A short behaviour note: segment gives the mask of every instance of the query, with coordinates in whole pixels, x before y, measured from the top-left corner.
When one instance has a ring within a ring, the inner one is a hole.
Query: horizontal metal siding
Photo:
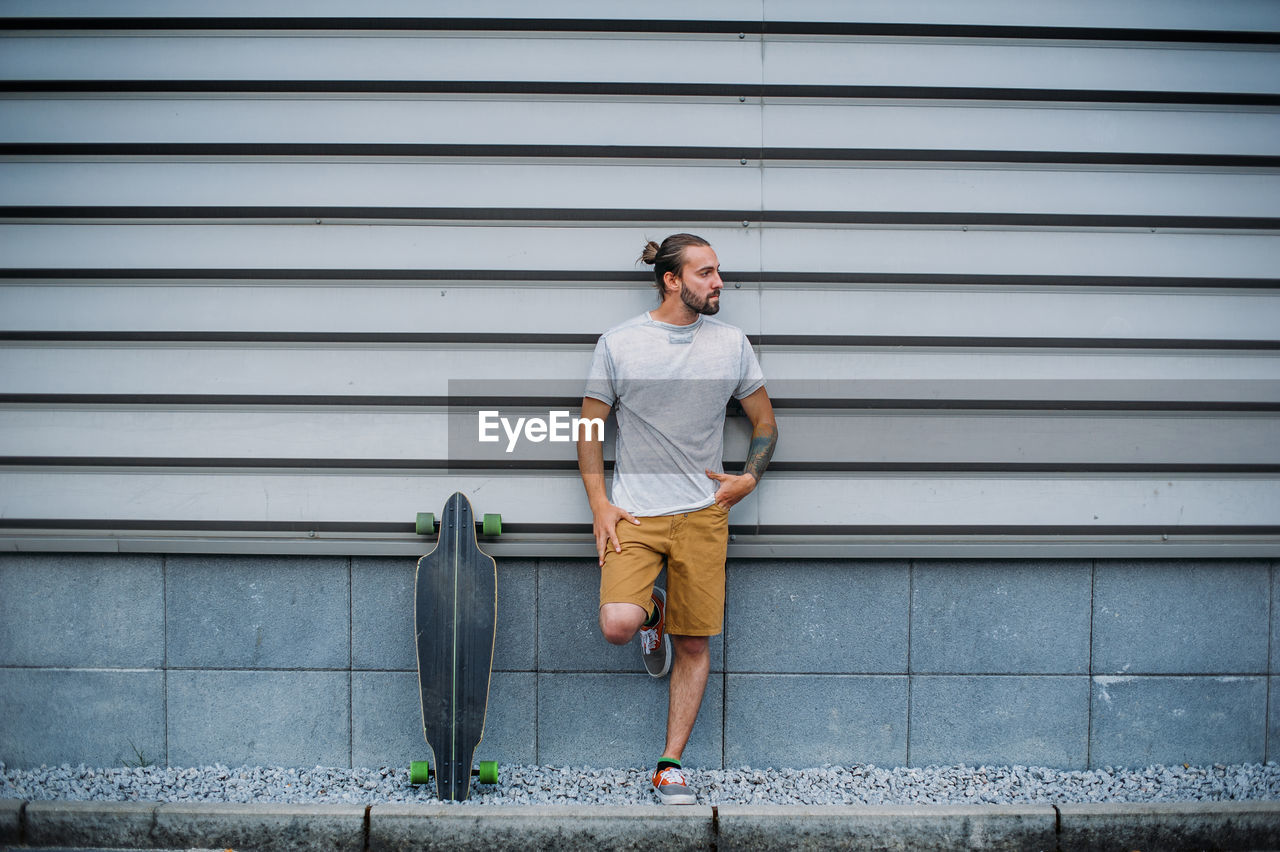
[[[388,3],[347,11],[276,3],[185,21],[136,1],[78,22],[83,6],[9,3],[0,13],[0,224],[0,547],[274,552],[417,552],[410,519],[460,487],[506,522],[496,553],[589,554],[588,519],[570,445],[530,445],[514,459],[496,445],[464,445],[481,405],[518,417],[575,405],[595,335],[653,302],[644,272],[631,262],[644,239],[691,229],[715,243],[730,283],[722,317],[750,333],[770,381],[784,437],[766,484],[734,511],[735,555],[1275,555],[1280,549],[1280,192],[1280,22],[1254,3],[1161,5],[1160,30],[1126,9],[1080,4],[966,6],[965,21],[938,3],[701,5],[634,21],[616,8],[555,3],[531,20],[497,2],[454,12]],[[725,459],[735,465],[746,454],[747,424],[731,409]]]
[[[912,102],[830,98],[820,101],[762,100],[752,95],[692,99],[663,97],[530,97],[491,95],[482,100],[382,95],[361,99],[317,98],[274,92],[258,100],[219,92],[186,99],[166,94],[83,96],[68,88],[55,99],[0,99],[0,152],[26,156],[255,157],[390,157],[453,157],[586,158],[584,164],[607,158],[748,162],[834,161],[1083,165],[1232,167],[1277,165],[1274,140],[1280,131],[1280,116],[1273,110],[1234,111],[1219,107],[1178,110],[1084,103],[1055,107],[1029,102],[1008,106],[959,100],[946,104],[925,98]],[[679,126],[676,140],[665,128]]]
[[[267,280],[252,282],[86,282],[8,280],[5,314],[0,315],[0,338],[35,337],[93,340],[272,340],[307,339],[336,342],[358,338],[369,342],[501,334],[593,340],[599,332],[594,316],[637,314],[651,306],[654,298],[634,280],[613,281],[602,271],[594,281],[523,283],[444,280],[412,286],[381,281],[284,283]],[[1274,348],[1274,330],[1280,323],[1280,299],[1266,291],[1151,287],[1132,290],[1074,287],[1029,289],[988,285],[893,287],[886,282],[816,284],[742,281],[726,268],[732,297],[723,309],[752,326],[770,342],[781,338],[851,344],[919,342],[998,345],[1053,339],[1059,345]],[[467,331],[469,318],[497,303],[505,309],[490,314],[484,331]],[[139,302],[149,303],[145,314],[135,309]],[[857,326],[851,328],[847,318],[857,314]]]
[[[1009,535],[1011,530],[1033,535],[1080,534],[1096,536],[1125,532],[1152,537],[1210,532],[1264,536],[1277,534],[1269,508],[1280,494],[1274,477],[1241,475],[1184,477],[1172,483],[1136,476],[928,476],[913,472],[902,476],[782,473],[771,478],[778,484],[752,494],[740,507],[750,510],[732,526],[746,535],[757,531],[825,536],[849,532],[881,536],[936,532],[942,535]],[[36,518],[60,512],[55,529],[69,516],[71,529],[229,529],[245,532],[282,528],[299,534],[332,526],[337,532],[412,532],[413,517],[400,514],[405,503],[461,489],[479,500],[519,504],[519,511],[504,511],[504,532],[589,534],[589,512],[579,507],[581,483],[576,473],[457,473],[435,478],[413,472],[373,474],[354,471],[209,472],[199,477],[182,470],[88,471],[73,469],[25,470],[17,466],[0,474],[4,489],[20,492]],[[5,518],[4,530],[41,527]],[[900,506],[914,506],[910,523],[903,523]],[[179,508],[188,514],[170,522]]]
[[[484,91],[490,81],[519,85],[564,82],[585,89],[605,90],[612,83],[668,84],[704,89],[762,79],[764,90],[778,95],[791,86],[808,95],[827,87],[953,88],[1119,91],[1142,93],[1211,93],[1214,101],[1229,93],[1274,93],[1280,57],[1269,51],[1206,48],[1149,50],[1123,46],[910,42],[779,36],[767,37],[762,54],[758,43],[729,33],[677,40],[540,35],[466,37],[417,33],[412,35],[340,36],[207,35],[106,35],[90,40],[55,35],[10,35],[0,59],[0,80],[47,81],[131,81],[131,88],[152,89],[145,81],[160,81],[160,91],[172,81],[267,81],[262,88],[309,80],[325,81],[324,88],[357,87],[364,81],[395,81],[427,91],[455,80]],[[1009,80],[1009,68],[1019,69],[1014,81]]]
[[[1280,468],[1280,424],[1274,416],[1257,413],[1121,412],[971,412],[780,409],[777,422],[790,439],[776,451],[771,469],[795,472],[906,470],[914,467],[925,471],[1152,472],[1277,472]],[[448,470],[452,457],[442,452],[453,436],[468,439],[478,430],[475,415],[439,406],[388,408],[353,406],[339,414],[317,406],[179,408],[156,405],[140,410],[60,406],[0,409],[0,429],[10,464],[56,464],[63,467],[338,468],[389,470]],[[518,455],[509,452],[505,436],[499,443],[477,445],[465,461],[503,468],[577,470],[574,447],[550,442],[522,446]],[[746,459],[751,427],[737,415],[727,425],[725,459],[742,464]],[[508,418],[546,416],[546,407],[503,406]],[[611,428],[606,433],[606,459],[613,459]],[[827,439],[835,433],[848,437],[839,446]]]
[[[1012,282],[1021,285],[1070,283],[1122,286],[1154,283],[1187,286],[1273,287],[1277,256],[1275,234],[1255,232],[1113,229],[1052,229],[977,227],[805,227],[749,228],[673,214],[646,216],[602,228],[592,214],[584,212],[565,222],[532,219],[501,224],[427,219],[405,224],[432,224],[434,228],[340,220],[245,223],[120,224],[109,220],[93,223],[0,224],[0,245],[13,279],[33,270],[66,279],[127,269],[179,278],[230,269],[229,278],[241,279],[242,269],[283,275],[303,271],[326,277],[337,269],[341,277],[360,278],[384,272],[406,273],[409,280],[526,270],[569,276],[600,271],[612,274],[634,271],[635,264],[616,259],[639,253],[633,246],[670,228],[694,227],[742,266],[757,257],[769,279],[896,282],[894,276],[916,276],[911,283],[948,283],[958,275],[971,276],[966,283],[1000,284],[1010,275],[1041,279]],[[48,258],[56,257],[66,265],[49,271]]]
[[[565,377],[586,375],[591,353],[590,343],[545,346],[444,343],[333,346],[317,345],[253,345],[233,342],[203,346],[189,344],[140,346],[127,344],[23,346],[14,342],[0,350],[4,366],[0,392],[10,394],[265,394],[285,394],[361,397],[404,394],[443,399],[470,384],[499,377],[497,392],[539,398],[580,392],[582,383]],[[1197,383],[1236,382],[1254,386],[1260,395],[1275,383],[1278,354],[1085,352],[962,348],[958,351],[917,347],[868,348],[765,345],[761,360],[777,397],[822,398],[870,389],[908,391],[913,383],[927,384],[931,392],[951,385],[958,395],[977,382],[980,393],[1002,387],[1020,396],[1029,391],[1061,388],[1063,394],[1048,399],[1076,397],[1096,384],[1096,392],[1082,399],[1113,399],[1107,385],[1118,382],[1120,394],[1139,394],[1141,383],[1152,383],[1148,392],[1131,398],[1198,398]],[[516,383],[530,383],[527,393],[517,393]]]
[[[694,7],[679,0],[651,0],[638,20],[635,5],[621,0],[549,0],[538,5],[539,18],[527,20],[528,5],[520,0],[474,0],[462,6],[449,0],[367,0],[354,15],[350,4],[339,0],[224,0],[215,7],[179,7],[165,0],[116,0],[109,9],[75,0],[6,0],[3,11],[16,19],[70,18],[114,22],[136,27],[136,18],[197,19],[212,25],[224,22],[240,28],[247,17],[261,26],[298,26],[300,22],[320,20],[327,29],[340,22],[352,27],[420,27],[438,27],[461,21],[470,27],[485,21],[496,28],[546,28],[546,21],[589,29],[617,21],[633,29],[682,27],[694,31],[731,24],[746,29],[795,21],[810,31],[821,26],[844,29],[871,26],[998,26],[1019,28],[1109,28],[1150,29],[1153,24],[1194,37],[1204,30],[1220,35],[1280,30],[1280,10],[1265,0],[1221,0],[1209,6],[1198,0],[1131,0],[1119,6],[1108,0],[1065,0],[1028,4],[1015,0],[971,0],[959,8],[949,0],[701,0]]]

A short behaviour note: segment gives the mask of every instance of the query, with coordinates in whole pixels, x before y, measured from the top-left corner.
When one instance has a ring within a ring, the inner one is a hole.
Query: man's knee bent
[[[614,645],[624,645],[631,641],[642,625],[647,615],[644,609],[636,605],[627,603],[609,603],[601,606],[599,617],[601,631],[605,639]]]

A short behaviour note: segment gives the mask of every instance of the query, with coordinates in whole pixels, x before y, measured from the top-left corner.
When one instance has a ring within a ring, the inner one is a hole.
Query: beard
[[[718,294],[712,293],[699,300],[681,281],[680,297],[683,303],[696,313],[703,315],[713,315],[717,313],[720,307]]]

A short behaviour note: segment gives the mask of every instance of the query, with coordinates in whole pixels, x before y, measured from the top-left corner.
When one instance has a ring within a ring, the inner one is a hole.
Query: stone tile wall
[[[1271,651],[1280,635],[1273,564],[1266,561],[775,561],[730,563],[726,632],[713,641],[712,676],[685,763],[696,766],[1027,764],[1069,767],[1264,761],[1280,750],[1280,671]],[[422,738],[413,643],[413,559],[33,554],[5,554],[0,562],[0,760],[11,766],[65,763],[106,766],[147,761],[172,764],[399,765],[430,756]],[[595,617],[598,575],[591,560],[504,560],[499,565],[499,625],[488,725],[478,758],[513,764],[643,766],[656,759],[665,727],[666,686],[640,673],[637,646],[613,647],[600,638]]]

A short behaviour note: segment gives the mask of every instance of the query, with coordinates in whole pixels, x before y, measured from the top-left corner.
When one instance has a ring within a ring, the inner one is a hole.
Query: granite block
[[[221,849],[232,847],[274,852],[314,849],[358,851],[364,849],[365,808],[359,805],[247,803],[160,804],[153,802],[48,801],[31,803],[28,807],[27,843],[40,847],[111,848]]]
[[[160,556],[128,555],[7,554],[0,557],[0,665],[29,667],[158,668],[164,664],[164,579]]]
[[[912,600],[911,666],[914,674],[1088,674],[1091,566],[1087,561],[1013,562],[958,561],[948,562],[924,561],[914,565]]]
[[[642,767],[653,768],[664,747],[668,704],[668,679],[657,680],[645,674],[563,674],[539,674],[538,693],[538,760],[539,764],[563,766]],[[710,677],[694,730],[683,758],[684,766],[694,768],[721,768],[722,762],[723,677]]]
[[[416,671],[414,605],[416,560],[411,558],[356,558],[352,566],[352,666],[359,670]],[[497,623],[493,669],[501,671],[533,671],[536,667],[536,564],[534,560],[500,559],[497,572]]]
[[[416,559],[412,557],[356,557],[352,559],[351,578],[351,593],[352,667],[357,670],[416,671],[414,612],[414,584]]]
[[[164,674],[159,671],[0,669],[0,762],[12,767],[66,764],[105,767],[147,762],[165,764]]]
[[[65,849],[72,847],[149,848],[157,804],[152,802],[46,801],[34,801],[27,805],[25,817],[25,844],[34,847],[59,847]]]
[[[167,561],[167,606],[168,662],[171,667],[268,669],[347,668],[350,664],[350,605],[348,564],[345,558],[182,556]]]
[[[1065,768],[1085,768],[1088,758],[1089,702],[1089,679],[1085,676],[915,676],[912,681],[910,764],[919,766],[964,764],[969,765],[1026,765]]]
[[[430,759],[431,755],[424,738],[420,696],[416,674],[400,672],[356,672],[352,680],[352,764],[365,767],[408,766],[409,761]],[[495,672],[492,679],[483,740],[475,756],[476,760],[497,760],[500,764],[523,765],[536,763],[536,674],[521,672]]]
[[[1280,562],[1273,561],[1271,565],[1270,590],[1270,625],[1269,632],[1270,654],[1270,674],[1280,674]]]
[[[1099,850],[1114,849],[1137,850],[1270,850],[1280,848],[1280,801],[1184,801],[1180,802],[1104,803],[1063,803],[1057,806],[1060,817],[1058,848],[1064,850]]]
[[[643,670],[638,640],[619,646],[612,645],[603,638],[599,628],[599,567],[594,559],[580,560],[543,560],[539,562],[538,585],[538,657],[540,670],[562,672],[608,672],[631,673]],[[711,672],[723,671],[723,635],[710,638]],[[658,585],[665,584],[665,574],[658,580]]]
[[[369,852],[409,852],[413,850],[447,850],[451,852],[486,852],[505,849],[535,852],[597,852],[601,850],[661,850],[665,852],[701,852],[715,847],[712,809],[706,806],[663,807],[655,804],[630,805],[624,808],[565,805],[539,806],[488,806],[477,808],[447,804],[414,804],[377,804],[369,811]]]
[[[1264,757],[1267,720],[1267,679],[1262,677],[1227,677],[1101,676],[1093,678],[1091,759],[1092,765],[1142,767],[1154,764],[1200,764],[1261,762]]]
[[[949,852],[959,850],[1057,850],[1055,810],[1050,804],[988,805],[931,805],[798,806],[794,805],[721,805],[718,809],[718,833],[716,849],[725,852],[772,852],[780,849],[815,852],[839,849],[860,850],[894,850],[898,852]]]
[[[156,847],[194,849],[251,849],[255,852],[297,852],[322,849],[328,852],[362,852],[365,848],[365,806],[352,804],[293,804],[254,802],[250,803],[167,803],[156,806],[155,825],[152,834]]]
[[[876,764],[887,766],[905,765],[907,756],[907,677],[901,676],[731,675],[727,676],[725,724],[725,762],[727,767],[798,768],[832,765]]]
[[[1267,562],[1234,561],[1099,561],[1095,577],[1093,644],[1093,674],[1263,674],[1268,669],[1270,567]]]
[[[727,581],[726,662],[729,671],[747,673],[905,673],[907,663],[909,570],[907,562],[826,561],[822,560],[736,561],[730,563]]]
[[[169,673],[168,727],[170,764],[177,766],[192,766],[219,762],[227,765],[348,766],[350,759],[350,675],[346,672],[286,671],[203,671],[176,671]]]
[[[1269,712],[1266,760],[1270,762],[1280,762],[1280,677],[1268,677],[1269,695],[1268,706]]]
[[[26,801],[14,798],[0,798],[0,843],[17,845],[21,839]]]

